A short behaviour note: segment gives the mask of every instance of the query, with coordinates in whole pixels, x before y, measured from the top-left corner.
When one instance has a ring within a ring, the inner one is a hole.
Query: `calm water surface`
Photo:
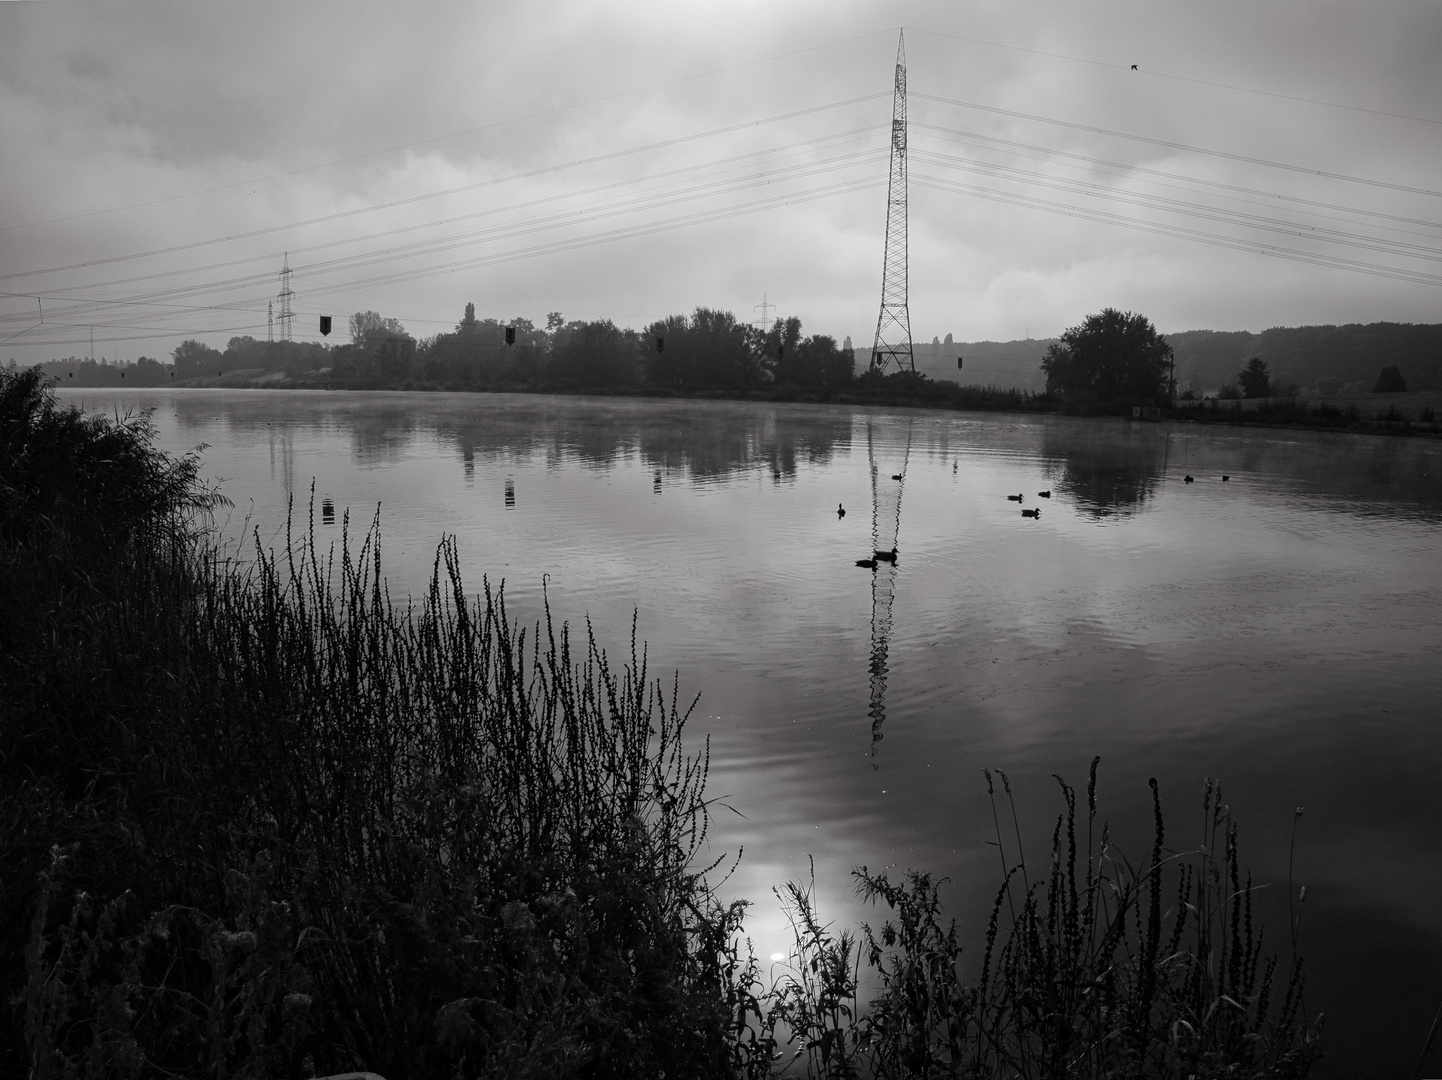
[[[771,887],[815,870],[823,915],[847,926],[868,915],[851,893],[852,866],[925,868],[950,877],[947,903],[976,943],[999,877],[982,766],[1009,772],[1036,857],[1059,805],[1053,772],[1083,785],[1091,755],[1102,754],[1102,808],[1137,857],[1145,853],[1149,776],[1160,779],[1171,844],[1196,843],[1204,778],[1220,777],[1241,826],[1242,856],[1266,890],[1269,939],[1286,955],[1287,856],[1294,809],[1303,805],[1294,878],[1307,889],[1300,935],[1310,974],[1307,1007],[1328,1013],[1328,1076],[1410,1074],[1442,992],[1442,445],[1432,441],[830,407],[484,395],[393,395],[244,391],[67,392],[63,397],[96,411],[153,406],[162,446],[179,451],[206,442],[205,467],[235,504],[226,529],[279,543],[290,497],[303,518],[312,494],[321,542],[338,538],[344,513],[363,528],[379,507],[392,596],[423,591],[440,537],[454,534],[471,587],[503,580],[512,610],[534,619],[546,584],[554,612],[576,623],[589,614],[605,647],[623,654],[634,609],[654,673],[680,669],[683,694],[701,694],[690,736],[711,741],[715,852],[746,852],[724,890],[756,901],[749,927],[762,955],[786,948]],[[896,566],[855,567],[877,544],[898,549]]]

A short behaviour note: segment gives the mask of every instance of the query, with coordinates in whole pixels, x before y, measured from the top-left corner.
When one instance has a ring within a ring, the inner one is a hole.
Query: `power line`
[[[167,254],[334,221],[515,181],[535,178],[547,174],[686,143],[763,125],[866,102],[886,96],[878,93],[731,125],[587,158],[419,195],[254,230],[141,252],[30,271],[18,271],[0,275],[0,280],[37,276]]]
[[[521,260],[582,249],[603,244],[652,235],[790,205],[797,205],[880,186],[878,179],[838,183],[812,191],[774,197],[738,206],[691,214],[627,230],[619,230],[599,236],[582,237],[488,256],[367,279],[310,288],[310,296],[330,294],[346,289],[371,287],[485,266],[504,264]],[[153,334],[116,337],[117,341],[142,340],[161,337],[173,337],[179,333],[221,333],[241,329],[257,329],[256,323],[243,327],[213,328],[184,331],[176,329]],[[67,341],[44,340],[35,344],[50,346],[71,343]]]
[[[1039,174],[1004,166],[979,164],[943,155],[920,153],[921,159],[944,167],[1013,179],[1018,182],[1076,192],[1090,197],[1149,207],[1194,217],[1318,240],[1331,243],[1435,262],[1442,254],[1442,249],[1383,240],[1316,226],[1303,226],[1273,218],[1220,210],[1200,204],[1143,193],[1116,191],[1080,181],[1054,177],[1042,178]]]
[[[480,242],[508,239],[566,225],[645,210],[758,186],[838,172],[864,162],[873,153],[864,151],[818,162],[813,161],[747,176],[688,185],[676,191],[653,193],[634,198],[611,200],[539,218],[493,226],[470,234],[433,239],[383,252],[363,252],[301,267],[302,271],[310,275],[346,269],[357,269],[423,253],[435,253]],[[130,302],[152,306],[158,298],[191,295],[258,283],[266,276],[253,275],[219,282],[204,283],[135,296]],[[63,310],[66,315],[74,316],[85,311],[84,297],[73,297],[79,306]],[[125,301],[107,300],[96,302],[117,303]],[[61,298],[52,292],[49,298]]]
[[[1349,205],[1329,203],[1199,177],[1195,177],[1082,155],[1052,148],[929,124],[912,120],[911,127],[934,133],[954,136],[1013,149],[1027,150],[1046,155],[1050,158],[1062,158],[1124,170],[1128,173],[1160,177],[1212,188],[1260,196],[1272,201],[1293,203],[1303,206],[1342,211],[1375,219],[1423,226],[1434,229],[1442,229],[1442,222],[1399,216]],[[1410,230],[1396,230],[1414,235],[1426,235]]]
[[[862,128],[839,134],[819,137],[760,151],[756,151],[666,171],[648,173],[642,176],[511,204],[373,233],[288,249],[302,253],[311,252],[417,231],[448,226],[464,221],[567,200],[717,167],[733,167],[752,158],[767,156],[794,156],[783,152],[828,141],[836,141],[877,130],[873,128]],[[199,273],[273,259],[276,253],[264,253],[226,261],[140,275],[77,286],[68,286],[66,290],[100,288]],[[260,281],[266,275],[256,274],[253,280]],[[863,152],[854,156],[858,162],[865,156]],[[589,212],[583,208],[569,213]],[[56,295],[53,290],[43,295]]]
[[[1102,211],[1056,203],[1027,196],[1010,195],[934,177],[918,176],[918,183],[939,190],[969,194],[979,198],[1027,207],[1141,231],[1187,239],[1213,246],[1224,247],[1331,268],[1342,269],[1421,284],[1442,285],[1442,276],[1399,270],[1381,265],[1312,254],[1250,241],[1220,238],[1213,234],[1160,223],[1140,222]]]
[[[1442,192],[1424,188],[1359,177],[1201,147],[1031,114],[928,94],[915,94],[920,98],[942,104],[971,109],[1098,134],[1246,163],[1403,192],[1442,198]]]

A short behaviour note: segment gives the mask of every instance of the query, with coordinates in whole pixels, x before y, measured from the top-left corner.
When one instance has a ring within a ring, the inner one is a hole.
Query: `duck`
[[[884,551],[878,550],[874,552],[875,560],[892,563],[897,562],[897,549],[893,548],[888,551]]]
[[[1019,503],[1023,501],[1023,494],[1019,494],[1015,495],[1010,495],[1005,497],[1010,501],[1014,501]]]
[[[1039,518],[1040,514],[1039,508],[1033,509],[1023,509],[1021,512],[1023,517],[1034,518]]]
[[[877,564],[876,559],[859,559],[861,560],[856,560],[855,565],[864,568],[875,568]]]
[[[838,518],[844,518],[846,514],[844,507],[839,502],[838,506],[837,513]]]
[[[1046,490],[1044,491],[1038,492],[1038,497],[1050,499],[1052,494],[1050,490]]]
[[[903,478],[903,474],[897,473],[899,474],[892,474],[891,479],[897,481],[901,481]]]
[[[1221,478],[1222,482],[1228,482],[1231,477],[1227,474],[1223,474]]]
[[[1195,479],[1192,475],[1188,474],[1184,476],[1184,483],[1190,484],[1194,482]]]

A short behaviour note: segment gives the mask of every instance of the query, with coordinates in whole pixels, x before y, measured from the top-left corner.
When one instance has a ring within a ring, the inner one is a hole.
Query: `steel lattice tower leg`
[[[885,372],[894,361],[900,371],[915,371],[908,311],[907,145],[906,72],[903,34],[899,40],[895,78],[888,204],[881,305],[870,370]]]

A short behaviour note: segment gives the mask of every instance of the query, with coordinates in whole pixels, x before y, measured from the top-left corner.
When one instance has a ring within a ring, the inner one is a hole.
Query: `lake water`
[[[689,730],[695,749],[711,737],[714,853],[746,851],[723,891],[755,900],[749,929],[763,956],[787,945],[771,886],[815,872],[823,916],[849,926],[868,915],[852,895],[851,867],[921,867],[951,877],[944,896],[975,956],[999,875],[982,767],[1007,770],[1037,857],[1059,804],[1053,772],[1083,786],[1092,754],[1101,754],[1101,810],[1141,858],[1150,817],[1147,777],[1159,778],[1174,846],[1198,841],[1203,779],[1218,776],[1240,825],[1243,860],[1263,883],[1269,940],[1287,956],[1287,860],[1294,808],[1302,805],[1294,882],[1307,888],[1300,944],[1308,965],[1307,1007],[1326,1011],[1330,1054],[1316,1076],[1410,1075],[1442,991],[1442,442],[1112,421],[764,404],[495,395],[218,391],[63,392],[90,411],[151,407],[167,450],[207,443],[203,467],[235,504],[225,527],[281,543],[288,498],[303,519],[313,490],[320,540],[337,539],[345,511],[362,529],[379,507],[391,596],[423,591],[440,537],[454,534],[471,589],[504,580],[512,611],[535,618],[546,586],[554,613],[577,624],[588,615],[612,654],[625,653],[634,609],[654,674],[679,670],[683,695],[701,694]],[[865,570],[854,562],[894,543],[898,561]]]

